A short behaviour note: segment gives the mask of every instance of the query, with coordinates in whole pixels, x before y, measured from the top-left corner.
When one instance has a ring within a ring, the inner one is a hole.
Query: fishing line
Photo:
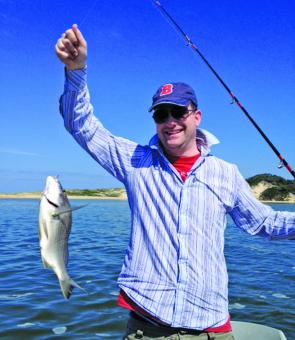
[[[78,26],[81,26],[89,16],[92,11],[94,8],[97,2],[97,0],[94,0],[94,1],[91,6],[86,13],[82,19],[78,24]]]
[[[295,172],[285,159],[270,140],[265,134],[241,103],[231,90],[204,56],[190,38],[177,23],[171,16],[158,0],[152,0],[152,1],[160,11],[163,15],[179,34],[183,38],[184,38],[188,46],[190,46],[201,58],[209,68],[215,76],[223,86],[230,96],[233,104],[234,102],[242,111],[254,126],[274,152],[280,160],[279,168],[284,166],[289,172],[295,180]]]

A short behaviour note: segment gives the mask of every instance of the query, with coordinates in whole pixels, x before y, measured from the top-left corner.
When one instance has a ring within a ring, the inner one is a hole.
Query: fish
[[[72,208],[67,197],[66,193],[57,177],[51,176],[46,177],[46,185],[40,200],[39,213],[39,226],[38,231],[41,257],[44,268],[52,269],[58,278],[63,296],[67,301],[70,297],[74,287],[78,288],[85,292],[85,290],[81,287],[72,279],[70,277],[67,271],[68,257],[68,242],[71,230],[72,222],[72,211],[82,208],[83,206]]]

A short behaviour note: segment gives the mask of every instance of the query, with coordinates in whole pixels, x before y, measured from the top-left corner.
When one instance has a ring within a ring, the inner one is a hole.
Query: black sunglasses
[[[192,113],[190,112],[194,112],[198,109],[187,109],[187,107],[177,107],[173,108],[160,108],[155,110],[153,114],[153,118],[155,122],[155,123],[160,124],[165,123],[168,119],[170,114],[174,119],[179,121],[184,120]]]

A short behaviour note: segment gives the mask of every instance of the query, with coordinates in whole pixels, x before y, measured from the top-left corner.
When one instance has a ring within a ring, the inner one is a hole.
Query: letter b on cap
[[[171,84],[166,84],[162,86],[160,96],[162,96],[170,94],[173,92],[173,85]]]

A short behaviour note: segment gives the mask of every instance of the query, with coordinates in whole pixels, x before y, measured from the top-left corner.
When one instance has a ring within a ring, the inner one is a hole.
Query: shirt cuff
[[[84,68],[76,70],[67,70],[65,67],[65,88],[64,86],[65,91],[77,91],[81,90],[86,87],[87,83],[87,66],[84,67]]]

